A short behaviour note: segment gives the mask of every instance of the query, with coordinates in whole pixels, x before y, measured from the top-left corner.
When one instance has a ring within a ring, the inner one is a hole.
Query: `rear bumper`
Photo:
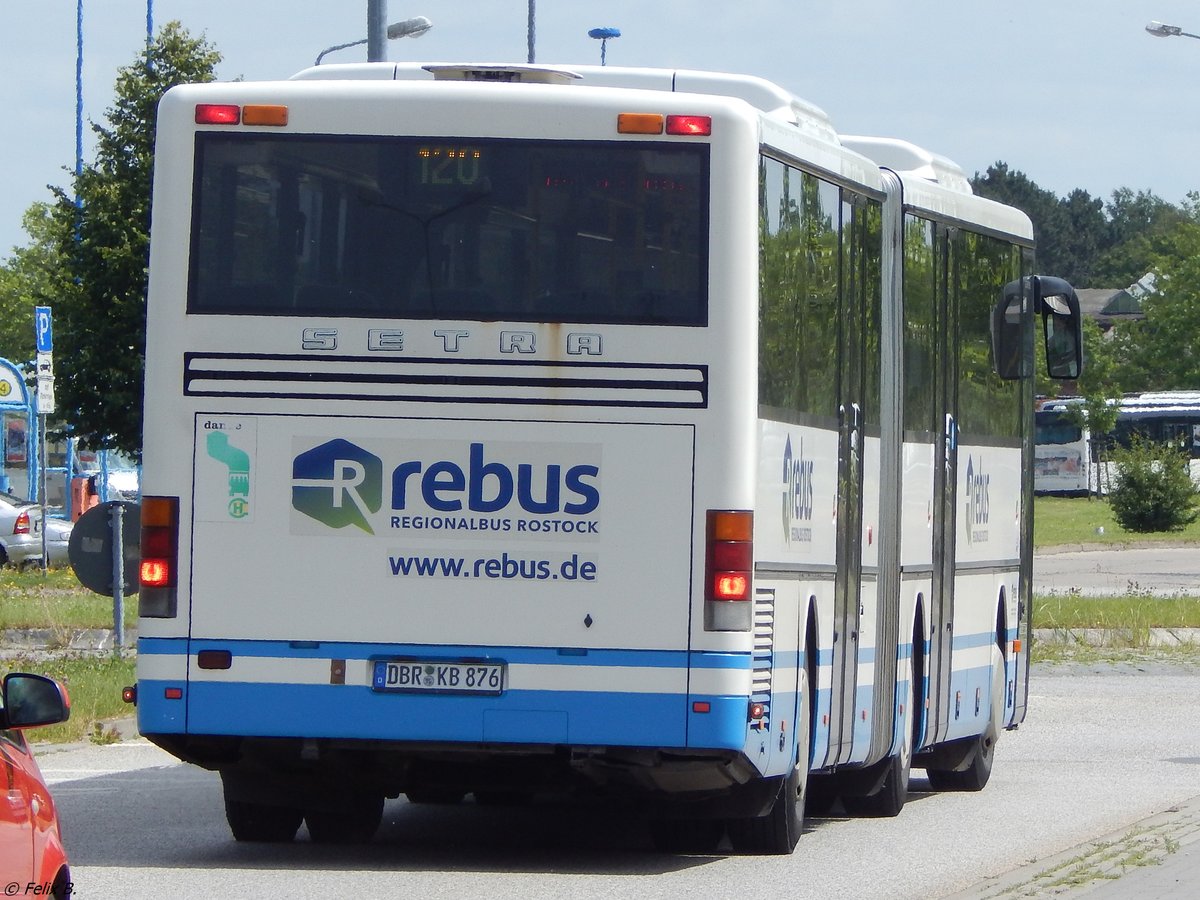
[[[746,744],[750,654],[644,650],[598,650],[502,647],[446,647],[328,643],[139,639],[139,726],[143,734],[180,734],[380,741],[405,743],[530,744],[570,747],[646,747],[681,750],[742,750]],[[507,684],[502,695],[381,692],[370,686],[374,660],[396,658],[501,660],[507,664]],[[227,669],[200,670],[196,657],[204,650],[227,650],[233,659]]]

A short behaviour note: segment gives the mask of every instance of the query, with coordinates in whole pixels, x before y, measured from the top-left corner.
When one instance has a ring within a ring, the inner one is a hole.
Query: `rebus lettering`
[[[440,512],[457,512],[466,507],[475,513],[493,513],[507,508],[515,500],[525,512],[542,515],[563,512],[573,515],[585,515],[598,509],[601,494],[594,480],[600,475],[598,466],[583,464],[570,467],[564,474],[562,466],[550,463],[540,470],[529,462],[516,465],[516,473],[504,462],[486,460],[484,443],[470,443],[467,470],[452,460],[440,460],[426,466],[418,460],[404,462],[395,468],[392,475],[392,506],[395,511],[407,509],[410,499],[409,491],[418,485],[424,505]]]

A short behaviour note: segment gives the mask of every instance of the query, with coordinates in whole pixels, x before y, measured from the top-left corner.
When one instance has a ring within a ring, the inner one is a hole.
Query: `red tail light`
[[[666,119],[666,133],[672,135],[707,136],[712,134],[712,120],[710,116],[684,115],[669,115]]]
[[[707,517],[706,540],[705,599],[705,623],[708,630],[749,630],[751,623],[751,604],[753,585],[753,513],[746,510],[709,510]]]
[[[752,528],[752,511],[722,511],[710,510],[708,514],[707,541],[707,600],[744,601],[750,599],[753,559]]]
[[[139,569],[140,592],[139,611],[141,616],[168,618],[176,616],[177,600],[179,502],[177,497],[144,496],[142,501],[140,546],[141,558]]]
[[[199,124],[220,125],[237,125],[241,119],[241,110],[239,106],[226,104],[197,104],[195,110],[195,122]]]
[[[17,516],[12,533],[15,535],[24,535],[30,533],[30,518],[27,512],[23,511]]]

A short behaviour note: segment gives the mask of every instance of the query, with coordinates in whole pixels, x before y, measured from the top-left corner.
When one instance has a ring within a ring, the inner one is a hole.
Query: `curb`
[[[123,647],[117,648],[113,629],[100,628],[86,629],[57,629],[49,628],[7,629],[0,632],[0,659],[24,656],[52,655],[67,652],[85,653],[132,652],[136,649],[137,637],[136,628],[126,627],[124,637]]]
[[[1200,647],[1200,628],[1152,628],[1145,632],[1128,629],[1112,629],[1081,628],[1077,629],[1034,629],[1033,634],[1034,643],[1068,646],[1082,645],[1105,648],[1129,648],[1134,646],[1167,647]]]

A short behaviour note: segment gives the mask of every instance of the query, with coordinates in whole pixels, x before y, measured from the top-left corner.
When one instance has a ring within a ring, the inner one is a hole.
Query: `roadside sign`
[[[51,307],[39,306],[35,308],[35,334],[37,349],[36,361],[37,411],[39,415],[49,415],[55,412],[54,376],[53,369],[53,343]]]
[[[112,595],[114,574],[112,509],[119,504],[123,510],[120,535],[123,564],[123,593],[128,594],[136,593],[139,587],[138,574],[140,559],[140,505],[126,501],[109,501],[89,509],[75,524],[68,545],[68,556],[77,577],[83,585],[94,592]]]
[[[38,377],[36,387],[36,407],[39,415],[48,415],[55,413],[55,403],[54,382],[53,378],[46,378]]]
[[[35,310],[35,326],[36,348],[39,353],[50,353],[53,349],[51,308],[47,306],[37,306]]]

